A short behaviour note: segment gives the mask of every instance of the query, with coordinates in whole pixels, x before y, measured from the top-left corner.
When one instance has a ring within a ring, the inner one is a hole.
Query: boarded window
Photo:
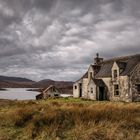
[[[93,94],[93,88],[91,86],[91,94]]]
[[[117,70],[114,70],[113,73],[114,79],[118,78],[117,77]]]
[[[117,85],[114,85],[114,95],[117,96],[119,95],[119,85],[115,84]]]
[[[75,86],[75,89],[77,89],[77,86]]]

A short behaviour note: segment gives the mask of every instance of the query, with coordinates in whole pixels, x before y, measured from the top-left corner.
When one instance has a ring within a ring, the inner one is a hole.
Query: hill
[[[26,78],[16,77],[12,77],[4,76],[0,76],[0,81],[10,81],[23,82],[35,82],[31,80]]]
[[[53,85],[60,89],[63,93],[72,94],[73,86],[73,82],[69,81],[56,81],[49,79],[45,79],[43,80],[42,80],[33,84],[33,87],[44,88],[46,88],[50,86],[51,85]]]
[[[61,88],[62,87],[66,87],[74,85],[73,84],[73,82],[69,81],[56,81],[49,79],[46,79],[42,80],[33,84],[33,86],[43,88],[48,87],[50,85],[55,85],[57,87]]]
[[[4,76],[0,76],[0,88],[23,88],[27,87],[25,88],[30,87],[28,88],[32,87],[32,84],[36,82],[31,80],[30,79],[18,77],[12,77]]]
[[[63,93],[72,94],[73,84],[73,82],[69,81],[56,81],[49,79],[45,79],[37,82],[26,78],[16,77],[0,76],[0,88],[39,88],[43,89],[46,88],[51,85],[54,85],[62,91]]]

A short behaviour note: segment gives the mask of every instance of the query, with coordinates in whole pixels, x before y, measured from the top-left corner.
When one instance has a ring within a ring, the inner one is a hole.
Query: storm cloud
[[[92,61],[97,52],[106,59],[112,57],[124,55],[135,54],[140,52],[140,0],[66,0],[0,0],[0,75],[14,76],[18,76],[30,78],[34,80],[39,80],[48,78],[56,80],[75,80],[84,74],[90,63],[94,62]]]

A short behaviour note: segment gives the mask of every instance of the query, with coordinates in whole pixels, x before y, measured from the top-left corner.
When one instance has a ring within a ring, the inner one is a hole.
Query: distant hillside
[[[44,88],[50,86],[48,85],[52,85],[56,82],[50,79],[45,79],[34,83],[33,86],[33,87]]]
[[[35,82],[31,80],[26,78],[16,77],[12,77],[4,76],[0,76],[0,81],[10,81],[23,82]]]
[[[0,76],[0,88],[11,88],[9,87],[14,88],[19,88],[30,87],[28,88],[32,87],[32,84],[36,82],[31,80],[30,79],[18,77],[12,77],[4,76]]]
[[[48,87],[50,85],[55,85],[57,87],[61,88],[62,87],[66,87],[74,85],[73,84],[73,82],[69,81],[56,81],[49,79],[46,79],[42,80],[33,84],[33,86],[43,88]]]
[[[44,88],[46,88],[51,85],[54,85],[62,91],[63,93],[72,94],[73,84],[73,82],[69,81],[56,81],[49,79],[46,79],[42,80],[33,84],[33,87]]]
[[[63,93],[72,94],[73,84],[73,82],[69,81],[56,81],[49,79],[45,79],[38,82],[36,82],[26,78],[16,77],[0,76],[0,88],[39,88],[43,89],[46,88],[51,85],[54,85],[62,91]]]

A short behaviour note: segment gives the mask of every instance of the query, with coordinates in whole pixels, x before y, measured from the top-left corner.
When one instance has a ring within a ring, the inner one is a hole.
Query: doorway
[[[79,86],[79,97],[82,97],[82,83],[80,83]]]
[[[99,87],[99,98],[97,99],[101,100],[99,101],[106,100],[105,89],[105,87]]]

